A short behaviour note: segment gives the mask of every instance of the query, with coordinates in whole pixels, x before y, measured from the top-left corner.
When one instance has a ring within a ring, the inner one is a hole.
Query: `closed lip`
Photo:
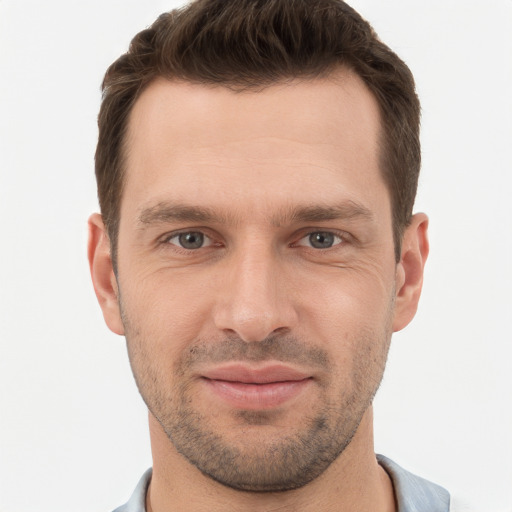
[[[241,363],[228,364],[209,369],[201,374],[202,380],[213,395],[232,408],[247,410],[270,410],[283,405],[296,397],[308,388],[313,379],[312,375],[282,363],[272,364],[268,362],[262,366],[253,366],[249,364]]]
[[[216,380],[230,382],[237,382],[247,384],[265,384],[281,382],[300,381],[313,377],[312,375],[302,371],[281,363],[273,364],[268,364],[259,367],[255,367],[245,364],[237,363],[233,363],[210,369],[200,373],[202,377],[211,380]]]

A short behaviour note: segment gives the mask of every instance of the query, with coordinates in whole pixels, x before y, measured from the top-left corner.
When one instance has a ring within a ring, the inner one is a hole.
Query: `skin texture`
[[[390,198],[379,169],[379,111],[374,98],[357,76],[343,69],[331,78],[276,85],[259,92],[234,93],[228,89],[157,80],[142,94],[131,113],[127,142],[126,174],[120,216],[117,277],[112,267],[108,240],[100,215],[91,216],[89,255],[94,286],[108,326],[116,333],[125,335],[134,376],[149,410],[154,470],[147,506],[153,510],[270,510],[394,510],[393,493],[388,479],[376,463],[373,448],[371,403],[382,377],[392,332],[401,329],[414,317],[421,288],[424,263],[428,252],[426,215],[417,214],[405,232],[400,263],[395,263]],[[240,369],[251,376],[263,372],[272,383],[240,384]],[[236,378],[226,378],[235,367]]]

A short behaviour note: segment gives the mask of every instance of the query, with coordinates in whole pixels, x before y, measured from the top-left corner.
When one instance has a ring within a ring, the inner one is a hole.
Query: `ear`
[[[118,299],[118,290],[117,283],[112,263],[110,249],[110,241],[100,214],[94,214],[89,218],[88,225],[89,232],[88,247],[88,257],[93,286],[107,326],[115,333],[120,335],[124,335],[124,328],[122,323]]]
[[[393,325],[393,332],[401,330],[410,323],[416,312],[422,288],[424,267],[429,251],[429,246],[427,233],[428,229],[428,217],[422,213],[414,215],[403,236],[400,261],[397,265],[396,274],[396,292],[395,311]]]

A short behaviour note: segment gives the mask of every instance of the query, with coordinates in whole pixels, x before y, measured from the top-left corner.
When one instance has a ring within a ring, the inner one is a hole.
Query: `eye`
[[[193,232],[185,232],[179,233],[168,238],[166,242],[180,247],[188,250],[192,250],[201,248],[206,247],[212,245],[212,240],[201,232],[191,231]]]
[[[317,249],[328,249],[334,246],[338,245],[343,242],[343,239],[338,235],[332,232],[322,231],[318,231],[310,233],[301,239],[299,241],[296,245],[303,246],[311,247]]]

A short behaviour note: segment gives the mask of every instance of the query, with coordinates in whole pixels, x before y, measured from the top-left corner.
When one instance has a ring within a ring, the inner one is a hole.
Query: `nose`
[[[214,321],[217,328],[225,332],[236,335],[246,342],[261,341],[278,332],[287,332],[295,326],[298,316],[295,309],[290,292],[290,283],[282,261],[271,249],[266,250],[261,247],[254,247],[250,248],[246,247],[227,261],[225,270],[220,277],[219,293],[214,312]]]

